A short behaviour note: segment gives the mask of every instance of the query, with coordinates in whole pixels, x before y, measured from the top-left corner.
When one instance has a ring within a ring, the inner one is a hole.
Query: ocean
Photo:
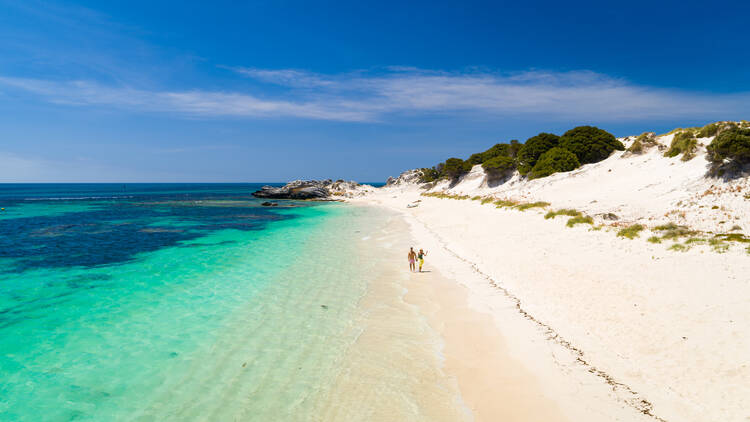
[[[440,341],[414,307],[403,302],[405,275],[388,268],[402,235],[388,228],[393,216],[375,208],[336,203],[279,201],[279,207],[263,207],[251,194],[260,184],[0,184],[0,286],[0,420],[26,421],[211,420],[305,421],[314,420],[454,420],[464,415],[454,381],[441,372]],[[375,332],[380,340],[366,343]]]

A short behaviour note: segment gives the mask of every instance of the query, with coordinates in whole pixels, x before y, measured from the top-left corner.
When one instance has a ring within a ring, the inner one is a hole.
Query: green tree
[[[564,172],[571,171],[579,167],[580,165],[576,155],[566,149],[559,147],[555,147],[541,155],[529,174],[529,178],[533,179],[538,178],[545,177],[557,172]]]
[[[482,163],[483,168],[490,178],[496,178],[504,176],[508,174],[514,170],[516,166],[516,162],[514,158],[506,156],[497,156]]]
[[[517,157],[520,150],[523,146],[524,144],[520,143],[519,141],[514,139],[510,141],[509,146],[509,153],[508,155],[513,158]]]
[[[615,150],[624,150],[624,145],[608,132],[593,126],[580,126],[566,132],[559,140],[559,146],[573,152],[576,156],[581,164],[594,163],[602,160],[606,158]]]
[[[442,167],[441,171],[441,175],[446,177],[450,179],[455,179],[468,172],[471,168],[471,164],[459,158],[450,158],[445,161]]]
[[[520,149],[517,156],[518,162],[518,170],[522,175],[526,175],[534,166],[541,155],[558,145],[560,139],[557,135],[546,133],[541,133],[528,139],[524,145]]]
[[[509,144],[498,143],[482,153],[481,152],[482,162],[488,161],[493,158],[500,156],[509,156]]]
[[[473,165],[481,164],[483,161],[483,154],[481,153],[473,153],[466,161]]]

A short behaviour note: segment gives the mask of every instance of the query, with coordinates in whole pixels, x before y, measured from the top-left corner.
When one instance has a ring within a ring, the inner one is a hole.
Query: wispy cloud
[[[83,106],[110,106],[140,112],[163,112],[207,117],[224,116],[265,118],[276,117],[291,117],[311,119],[349,121],[364,121],[373,119],[373,114],[357,110],[346,110],[340,104],[305,101],[296,101],[264,99],[252,95],[228,92],[199,91],[151,91],[122,87],[107,86],[88,81],[72,81],[60,82],[32,79],[0,77],[0,84],[35,94],[53,103]]]
[[[292,69],[274,70],[251,68],[234,68],[228,68],[228,69],[260,81],[284,86],[309,88],[324,87],[330,87],[335,84],[333,80],[327,79],[323,76],[307,72]]]
[[[248,68],[230,68],[235,72],[258,81],[288,88],[270,97],[242,92],[223,92],[199,90],[171,91],[154,91],[99,84],[91,81],[56,81],[0,77],[0,86],[22,90],[59,104],[109,106],[138,111],[167,112],[197,116],[229,116],[259,118],[297,118],[342,121],[385,121],[396,116],[411,115],[450,115],[456,113],[490,117],[517,116],[530,116],[610,122],[675,118],[727,118],[750,113],[750,93],[715,94],[649,87],[587,71],[561,72],[532,71],[510,74],[479,72],[452,73],[408,68],[389,68],[382,72],[363,72],[335,75],[325,75],[290,69],[276,70]]]

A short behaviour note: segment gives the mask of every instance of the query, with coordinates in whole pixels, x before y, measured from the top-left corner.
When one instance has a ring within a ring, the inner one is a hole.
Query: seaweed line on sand
[[[464,258],[449,248],[440,236],[420,221],[423,227],[437,239],[442,248],[471,267],[473,271],[488,281],[491,286],[501,292],[505,297],[513,302],[518,313],[526,319],[533,322],[544,331],[548,339],[556,343],[571,352],[575,357],[577,362],[587,369],[587,371],[601,378],[611,387],[614,392],[624,392],[633,397],[629,399],[619,399],[641,413],[661,422],[668,422],[653,413],[653,404],[641,396],[629,386],[623,383],[616,381],[614,377],[585,360],[584,352],[560,335],[549,325],[532,315],[523,308],[521,300],[506,288],[502,286],[490,276],[479,269],[478,265]]]

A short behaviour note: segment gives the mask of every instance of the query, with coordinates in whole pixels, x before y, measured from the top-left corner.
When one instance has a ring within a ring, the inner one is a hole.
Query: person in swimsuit
[[[421,249],[420,248],[418,255],[417,253],[417,257],[419,261],[419,272],[422,272],[422,267],[424,263],[424,257],[426,256],[426,252],[425,252]]]
[[[411,247],[407,257],[409,262],[410,271],[415,271],[415,268],[416,254],[412,247]]]

